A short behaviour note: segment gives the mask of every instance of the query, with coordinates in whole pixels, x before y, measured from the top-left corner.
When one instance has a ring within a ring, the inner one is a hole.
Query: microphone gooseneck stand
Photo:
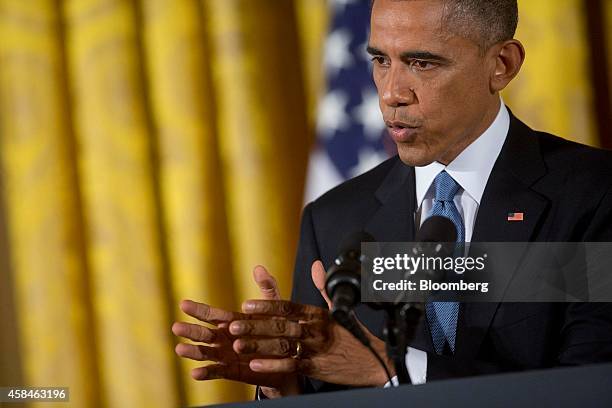
[[[378,307],[382,307],[386,313],[386,325],[384,329],[384,334],[389,358],[393,361],[398,379],[400,384],[411,384],[405,360],[408,345],[414,338],[417,326],[423,315],[425,307],[424,301],[429,296],[423,296],[423,302],[401,302],[399,297],[392,303],[378,303]],[[442,245],[446,243],[456,243],[457,233],[456,228],[452,221],[446,217],[440,216],[432,216],[424,221],[416,235],[415,240],[416,244],[411,250],[414,257],[423,254],[443,257],[451,254],[455,246]],[[424,275],[435,281],[441,281],[445,278],[440,271],[423,269],[418,274]]]
[[[325,288],[333,303],[331,314],[335,320],[370,350],[385,370],[387,377],[391,381],[388,368],[381,357],[374,349],[355,318],[354,309],[357,304],[361,302],[361,266],[365,259],[365,255],[361,253],[361,243],[377,242],[371,235],[363,231],[359,231],[346,237],[339,249],[339,254],[334,263],[327,273]],[[413,340],[419,320],[423,317],[424,303],[420,302],[401,302],[399,298],[391,302],[366,302],[368,306],[378,310],[383,309],[386,314],[386,324],[383,332],[385,340],[387,354],[394,364],[399,384],[411,384],[405,360],[408,344]],[[416,256],[423,253],[431,253],[440,255],[445,248],[440,243],[456,241],[456,227],[448,218],[439,216],[432,216],[425,221],[416,235],[417,246],[412,248],[412,253]],[[426,273],[435,280],[441,278],[433,271],[421,271]]]
[[[393,361],[399,384],[412,384],[407,370],[405,358],[408,345],[415,335],[417,325],[422,315],[423,307],[423,303],[417,303],[409,302],[389,305],[384,308],[386,315],[386,324],[383,331],[388,357]]]

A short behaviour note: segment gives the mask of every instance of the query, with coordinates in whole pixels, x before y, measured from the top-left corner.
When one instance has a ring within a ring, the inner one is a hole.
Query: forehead
[[[440,0],[375,0],[372,8],[370,42],[372,46],[388,48],[400,47],[400,52],[407,48],[417,47],[430,49],[444,46],[451,37],[451,33],[444,25],[444,2]]]

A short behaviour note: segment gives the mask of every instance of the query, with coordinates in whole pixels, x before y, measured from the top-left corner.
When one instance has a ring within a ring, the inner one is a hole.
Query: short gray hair
[[[444,0],[445,4],[444,21],[453,30],[459,34],[476,42],[483,51],[492,45],[500,42],[512,39],[515,34],[518,23],[518,9],[517,0]]]
[[[518,22],[518,9],[517,0],[444,0],[444,12],[443,23],[459,34],[476,42],[483,51],[492,45],[500,42],[512,39],[515,34]],[[371,0],[371,7],[375,0]],[[395,0],[399,1],[410,1],[408,0]]]

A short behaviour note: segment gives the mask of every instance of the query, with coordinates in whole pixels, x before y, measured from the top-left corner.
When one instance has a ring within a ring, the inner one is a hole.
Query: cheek
[[[444,124],[448,123],[450,117],[453,117],[457,110],[458,100],[458,93],[454,90],[452,85],[437,82],[426,85],[419,95],[419,102],[417,107],[426,124],[430,131],[435,131],[437,130],[444,131]]]
[[[481,90],[477,84],[469,78],[454,76],[450,76],[446,78],[439,78],[423,85],[419,101],[419,108],[424,116],[432,126],[439,127],[441,131],[446,131],[446,127],[452,127],[462,122],[472,116],[470,112],[479,109],[479,102],[482,98]]]

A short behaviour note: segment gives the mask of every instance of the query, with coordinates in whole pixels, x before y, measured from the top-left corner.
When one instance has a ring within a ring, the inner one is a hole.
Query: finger
[[[254,315],[275,316],[284,317],[290,319],[306,320],[326,318],[328,312],[325,310],[316,306],[300,304],[282,300],[249,300],[243,303],[242,308],[243,312],[247,314]]]
[[[249,363],[249,367],[252,371],[262,373],[293,373],[297,371],[298,367],[297,360],[293,358],[286,358],[284,359],[254,359]]]
[[[234,351],[239,354],[255,354],[259,356],[290,357],[296,355],[297,345],[297,341],[284,338],[263,339],[259,338],[242,338],[234,341],[233,346]]]
[[[276,387],[284,382],[286,379],[284,374],[267,374],[262,376],[257,373],[252,372],[249,367],[248,362],[242,362],[239,364],[235,364],[230,366],[219,364],[215,364],[196,368],[191,371],[191,376],[196,380],[202,380],[225,379],[232,380],[271,387]]]
[[[209,366],[195,368],[191,371],[191,375],[193,379],[198,380],[204,380],[221,379],[225,378],[229,379],[233,379],[230,374],[228,367],[220,364],[207,365]]]
[[[268,319],[266,320],[258,320],[236,321],[232,322],[229,327],[229,331],[232,335],[241,336],[247,335],[258,336],[285,337],[300,338],[302,335],[302,329],[300,324],[296,322],[283,319]]]
[[[235,320],[248,319],[249,317],[241,313],[226,311],[222,309],[212,307],[208,305],[188,300],[183,300],[180,304],[181,310],[187,314],[201,321],[214,324]]]
[[[211,361],[227,363],[236,360],[236,358],[219,348],[201,345],[179,343],[175,348],[175,352],[178,356],[198,361]]]
[[[311,270],[311,274],[312,280],[315,286],[319,291],[327,304],[329,309],[332,309],[333,304],[326,292],[325,286],[326,280],[326,272],[324,268],[323,264],[319,259],[312,264]]]
[[[274,300],[280,300],[281,298],[277,283],[275,278],[267,271],[265,267],[259,265],[254,268],[253,272],[253,276],[256,283],[259,288],[262,295],[263,299]]]
[[[175,322],[172,327],[172,332],[177,336],[184,337],[196,342],[209,343],[213,343],[217,340],[222,339],[218,335],[219,330],[215,329],[210,329],[200,325],[183,322]]]

